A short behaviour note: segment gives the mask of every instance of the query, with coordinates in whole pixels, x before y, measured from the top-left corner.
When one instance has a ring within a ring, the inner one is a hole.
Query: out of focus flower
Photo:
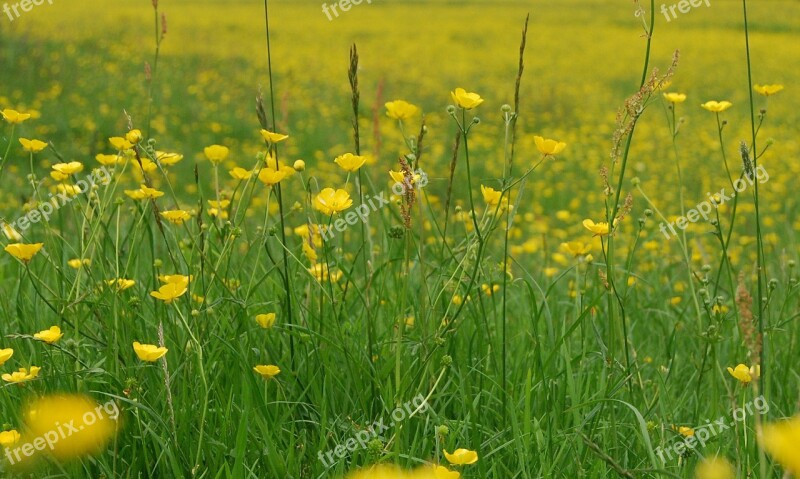
[[[724,101],[719,102],[715,101],[708,101],[700,106],[708,111],[717,113],[722,112],[726,110],[732,106],[732,102]]]
[[[763,446],[766,451],[787,470],[792,472],[797,477],[800,473],[800,454],[798,454],[798,445],[800,445],[800,414],[791,419],[771,424],[765,425],[760,439]]]
[[[69,176],[83,171],[84,167],[82,163],[75,161],[67,163],[59,163],[52,166],[53,170],[64,175]]]
[[[212,145],[204,148],[204,153],[207,159],[216,165],[223,161],[227,158],[229,154],[229,150],[227,147],[219,145]]]
[[[695,479],[735,479],[736,475],[733,467],[727,459],[717,456],[715,456],[704,460],[695,468]]]
[[[685,101],[687,97],[686,95],[687,94],[670,92],[671,93],[663,93],[664,98],[669,102],[674,104],[677,103],[681,103]]]
[[[137,144],[143,140],[142,132],[138,129],[133,129],[128,132],[125,136],[126,140],[133,145]]]
[[[770,96],[775,94],[779,92],[785,88],[782,84],[778,84],[760,85],[754,85],[754,90],[758,93],[764,96]]]
[[[133,148],[133,144],[126,139],[122,137],[110,137],[109,141],[113,148],[114,148],[118,151],[124,151]]]
[[[11,109],[3,109],[0,113],[7,122],[11,124],[19,124],[31,118],[31,114],[25,113],[21,113],[15,110]]]
[[[13,356],[14,352],[14,350],[10,348],[6,348],[8,349],[0,349],[0,366],[2,366],[6,362]]]
[[[419,110],[417,107],[403,100],[397,100],[385,103],[386,113],[388,117],[398,120],[406,120],[411,118],[416,115]]]
[[[490,206],[495,206],[499,205],[502,195],[502,191],[495,190],[492,188],[481,185],[481,190],[484,201]]]
[[[151,199],[155,199],[160,197],[164,195],[164,193],[154,188],[147,187],[146,185],[141,185],[139,190],[126,190],[124,191],[126,195],[135,200]]]
[[[71,259],[67,261],[67,265],[74,269],[79,269],[84,266],[90,266],[91,264],[91,259],[85,258],[83,259],[77,258],[73,259]]]
[[[25,151],[33,153],[37,153],[40,152],[46,148],[48,144],[42,141],[35,139],[19,138],[19,141]]]
[[[8,448],[18,443],[20,439],[20,433],[16,430],[12,429],[7,431],[0,432],[0,446]]]
[[[238,180],[249,180],[252,176],[253,172],[240,167],[236,167],[229,171],[230,176]]]
[[[174,224],[178,225],[182,224],[186,221],[191,218],[190,214],[184,210],[167,210],[160,213],[160,215],[168,221]]]
[[[117,278],[119,279],[106,280],[106,284],[112,287],[118,291],[122,291],[127,289],[135,285],[135,280],[128,279],[122,278]]]

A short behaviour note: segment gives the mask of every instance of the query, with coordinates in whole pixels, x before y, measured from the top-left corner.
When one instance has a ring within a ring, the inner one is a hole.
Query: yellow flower
[[[278,375],[281,371],[277,366],[273,365],[258,365],[253,368],[255,372],[262,376],[265,379],[270,379]]]
[[[160,213],[161,216],[170,222],[177,225],[183,224],[186,221],[191,218],[190,214],[184,210],[167,210]]]
[[[731,464],[724,457],[715,456],[714,457],[705,459],[695,468],[695,479],[735,479],[736,476],[735,471]]]
[[[798,454],[798,444],[800,444],[800,414],[788,420],[770,424],[764,426],[761,438],[761,442],[765,450],[777,461],[796,476],[800,473],[800,454]]]
[[[68,266],[69,266],[74,269],[79,269],[83,266],[90,266],[91,264],[91,259],[85,258],[87,259],[83,259],[77,258],[76,259],[72,259],[67,261]]]
[[[495,190],[492,188],[481,185],[481,190],[483,197],[484,201],[490,206],[496,206],[500,203],[502,192]]]
[[[403,100],[397,100],[385,103],[386,113],[388,117],[398,120],[406,120],[411,118],[416,115],[419,110],[417,107]]]
[[[7,373],[2,375],[2,379],[7,382],[12,383],[20,383],[24,382],[29,381],[38,377],[41,367],[32,366],[30,369],[22,368],[15,372],[9,374]]]
[[[138,129],[133,129],[128,132],[125,136],[125,138],[129,143],[133,144],[137,144],[143,140],[142,132]]]
[[[456,471],[452,471],[445,467],[440,465],[434,465],[433,468],[434,477],[431,479],[459,479],[462,475]]]
[[[11,124],[19,124],[25,121],[31,117],[31,114],[21,113],[15,110],[11,109],[5,109],[0,112],[6,121]]]
[[[166,304],[170,304],[176,299],[186,293],[188,285],[180,283],[168,283],[161,286],[158,291],[152,291],[150,295],[165,302]]]
[[[304,171],[306,166],[306,165],[304,161],[305,160],[299,159],[295,161],[293,165],[293,169],[298,172]]]
[[[14,350],[10,348],[6,348],[8,349],[0,349],[0,366],[2,366],[6,362],[13,356]]]
[[[353,202],[348,193],[342,189],[325,188],[314,198],[312,203],[314,208],[328,216],[338,213],[345,210],[351,206]]]
[[[395,183],[400,184],[406,184],[406,179],[405,174],[402,170],[400,171],[396,171],[390,170],[389,172],[390,176]],[[411,185],[416,184],[420,180],[421,176],[420,174],[413,174],[411,178]]]
[[[42,151],[49,145],[44,142],[37,139],[33,139],[19,138],[19,141],[25,151],[33,153],[37,153]]]
[[[123,161],[121,156],[117,155],[97,154],[95,157],[96,161],[105,166],[113,166]]]
[[[189,276],[177,274],[171,275],[159,275],[159,281],[165,284],[174,284],[183,286],[188,287],[189,282],[193,279],[193,276]]]
[[[261,129],[260,133],[264,140],[269,143],[272,144],[278,143],[288,138],[288,135],[277,133],[271,132],[265,129]]]
[[[246,180],[250,179],[253,173],[250,171],[240,167],[236,167],[229,171],[230,176],[238,180]]]
[[[680,434],[686,437],[690,437],[695,435],[695,431],[692,428],[684,426],[680,426],[678,429],[679,434]]]
[[[482,290],[485,295],[490,296],[494,293],[499,291],[501,287],[497,284],[490,285],[485,283],[480,286]]]
[[[28,244],[18,243],[6,245],[4,250],[19,260],[27,264],[40,250],[43,246],[43,243]]]
[[[3,232],[7,239],[13,241],[18,242],[22,240],[22,236],[9,224],[3,223],[2,228]]]
[[[214,164],[218,164],[223,161],[227,158],[229,154],[229,150],[227,147],[219,145],[212,145],[204,148],[204,153],[208,160]]]
[[[595,236],[603,236],[609,234],[609,226],[607,222],[602,222],[596,223],[590,219],[585,219],[583,222],[583,226],[590,231],[594,233]]]
[[[230,200],[224,199],[226,200],[215,201],[217,200],[207,200],[210,207],[208,211],[209,215],[214,217],[218,216],[225,220],[228,216],[227,208],[230,206]]]
[[[561,243],[561,249],[570,254],[576,257],[585,255],[589,253],[591,249],[591,244],[585,243],[578,241],[569,242]]]
[[[264,329],[268,329],[273,327],[276,320],[276,313],[267,313],[265,314],[260,314],[256,315],[255,319],[258,324]]]
[[[466,110],[472,109],[480,105],[484,100],[477,93],[471,92],[467,92],[462,88],[456,88],[451,94],[452,100],[460,107]]]
[[[272,186],[280,182],[287,177],[291,172],[295,170],[284,165],[279,168],[281,169],[276,170],[271,167],[265,167],[259,172],[258,179],[267,186]]]
[[[726,110],[732,106],[732,102],[724,101],[719,102],[715,101],[707,101],[706,103],[699,105],[708,111],[717,113],[722,112]]]
[[[64,183],[56,185],[56,190],[60,193],[70,196],[74,197],[81,193],[81,189],[77,185],[63,184]]]
[[[80,172],[84,169],[84,165],[76,161],[68,163],[59,163],[52,166],[52,169],[57,172],[67,176]]]
[[[315,250],[308,242],[304,240],[302,245],[302,249],[304,254],[311,263],[316,263],[318,256]]]
[[[140,360],[147,362],[154,362],[161,358],[168,352],[167,348],[151,344],[141,344],[138,342],[133,342],[133,348],[135,353]]]
[[[33,337],[38,340],[45,342],[49,344],[53,344],[63,337],[63,334],[59,326],[51,326],[48,330],[44,330],[34,334]]]
[[[339,156],[333,161],[346,171],[351,172],[355,172],[363,166],[366,162],[366,156],[358,156],[351,153],[346,153]]]
[[[135,169],[136,172],[143,171],[146,173],[150,173],[158,169],[158,164],[149,159],[150,158],[142,157],[141,156],[140,161],[135,162],[135,165],[139,167]]]
[[[566,143],[550,139],[546,139],[540,136],[534,136],[534,140],[537,148],[542,155],[556,155],[562,151],[563,151],[566,146]]]
[[[784,87],[782,84],[778,84],[760,85],[756,84],[753,89],[758,93],[764,96],[770,96],[784,89]]]
[[[110,144],[118,151],[124,151],[133,148],[133,144],[129,142],[126,138],[120,137],[110,137],[109,140]]]
[[[686,95],[687,94],[670,92],[671,93],[663,93],[664,98],[668,101],[674,104],[677,103],[681,103],[685,101],[686,99]]]
[[[7,447],[7,448],[12,446],[19,442],[20,439],[20,435],[17,430],[11,430],[7,431],[0,432],[0,446]]]
[[[154,188],[147,187],[146,185],[141,185],[139,190],[126,190],[124,191],[126,195],[135,200],[150,199],[155,199],[164,195],[164,193]]]
[[[445,457],[451,464],[458,465],[467,465],[472,464],[478,461],[478,454],[474,451],[460,448],[455,450],[452,454],[447,452],[445,449],[444,453]]]
[[[106,280],[106,284],[113,287],[118,291],[122,291],[130,288],[135,285],[135,280],[128,279],[122,278],[117,278],[119,279]]]
[[[728,367],[727,369],[730,374],[744,385],[749,384],[753,379],[750,373],[750,368],[743,364],[739,364],[734,368]]]
[[[330,280],[332,282],[337,282],[341,277],[343,273],[340,271],[330,273],[327,265],[318,263],[311,266],[308,270],[315,278],[318,281]]]
[[[176,153],[165,152],[159,151],[155,151],[155,155],[156,161],[162,165],[172,166],[177,163],[183,159],[183,155]]]

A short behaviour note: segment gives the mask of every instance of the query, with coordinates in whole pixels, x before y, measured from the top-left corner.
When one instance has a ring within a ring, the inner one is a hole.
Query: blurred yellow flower
[[[306,166],[306,165],[304,161],[305,160],[299,159],[295,161],[293,165],[293,169],[298,172],[304,171]]]
[[[184,210],[167,210],[160,213],[160,215],[168,221],[174,224],[178,225],[182,224],[186,221],[191,218],[190,214]]]
[[[13,356],[14,352],[15,351],[11,348],[6,348],[8,349],[0,349],[0,367],[4,364]]]
[[[537,148],[542,155],[556,155],[562,151],[563,151],[566,146],[566,143],[550,139],[546,139],[540,136],[534,136],[534,140]]]
[[[451,464],[458,465],[467,465],[472,464],[478,461],[478,456],[476,451],[474,451],[462,448],[457,448],[453,453],[449,453],[445,450],[443,451],[446,458]]]
[[[7,382],[12,383],[20,383],[32,380],[38,377],[41,368],[39,367],[33,366],[29,369],[25,368],[20,368],[19,370],[9,374],[7,373],[2,375],[2,379]]]
[[[267,186],[273,186],[281,181],[294,172],[293,168],[283,165],[278,170],[268,167],[262,168],[258,175],[258,179]]]
[[[227,158],[229,154],[229,150],[227,147],[219,145],[212,145],[204,148],[204,153],[207,159],[214,164],[218,164],[223,161]]]
[[[18,242],[22,240],[22,236],[10,225],[6,223],[2,223],[2,228],[3,232],[7,239],[13,241]]]
[[[256,315],[255,319],[258,324],[264,329],[268,329],[273,327],[276,320],[276,313],[266,313],[264,314],[260,314]]]
[[[481,190],[484,201],[490,206],[495,206],[499,205],[502,195],[502,191],[497,191],[492,188],[481,185]]]
[[[745,385],[749,384],[752,380],[752,377],[750,373],[750,368],[743,364],[738,364],[735,368],[727,367],[727,371],[735,378]]]
[[[19,138],[19,141],[25,151],[33,153],[37,153],[42,151],[49,145],[44,142],[37,139],[33,139]]]
[[[43,243],[28,244],[18,243],[6,245],[4,250],[19,260],[27,264],[41,249],[43,247]]]
[[[680,426],[678,429],[679,434],[680,434],[686,437],[690,437],[695,435],[695,431],[692,428],[684,426]]]
[[[484,101],[479,94],[472,92],[467,92],[462,88],[456,88],[451,94],[452,100],[460,107],[466,110],[472,109],[480,105]]]
[[[353,202],[348,193],[342,189],[325,188],[316,196],[314,198],[312,203],[314,208],[328,216],[338,213],[345,210],[351,206]]]
[[[578,241],[567,242],[561,243],[561,249],[566,252],[576,257],[581,256],[588,254],[591,250],[591,244]]]
[[[5,109],[0,112],[5,120],[11,124],[19,124],[31,118],[31,114],[25,113],[21,113],[15,110],[11,109]]]
[[[152,291],[150,295],[165,302],[167,304],[169,304],[187,292],[187,285],[180,283],[168,283],[159,287],[158,291]]]
[[[113,148],[114,148],[118,151],[124,151],[133,148],[133,144],[126,139],[122,137],[109,137],[109,141]]]
[[[155,199],[160,197],[164,195],[164,193],[154,188],[147,187],[146,185],[141,185],[139,190],[126,190],[124,191],[126,195],[135,200],[150,199]]]
[[[86,258],[86,259],[75,258],[67,261],[68,266],[69,266],[74,269],[79,269],[83,266],[90,266],[91,264],[91,259]]]
[[[736,475],[733,467],[727,459],[717,456],[704,459],[695,469],[695,479],[735,479]]]
[[[122,278],[117,278],[119,279],[106,280],[106,284],[113,287],[118,291],[122,291],[130,288],[136,284],[135,280],[128,279]]]
[[[128,132],[125,136],[126,140],[133,145],[137,144],[143,140],[142,132],[138,129],[133,129]]]
[[[432,479],[459,479],[462,475],[457,471],[452,471],[445,467],[440,465],[433,465],[433,471],[434,475]]]
[[[322,281],[329,280],[334,283],[338,281],[343,274],[341,271],[329,272],[329,267],[325,264],[316,263],[311,266],[308,270],[314,277],[318,281]]]
[[[63,337],[63,334],[59,326],[53,326],[48,329],[39,332],[34,334],[33,337],[38,340],[45,342],[49,344],[53,344]]]
[[[253,172],[240,167],[236,167],[229,171],[230,176],[238,180],[247,180],[251,178]]]
[[[732,102],[724,101],[719,102],[715,101],[708,101],[700,106],[710,112],[722,112],[726,110],[732,106]]]
[[[175,164],[179,162],[183,159],[183,155],[176,153],[157,151],[155,151],[155,155],[156,161],[162,165],[170,166]]]
[[[119,155],[105,154],[97,154],[95,157],[96,161],[105,166],[113,166],[119,163],[123,163],[123,157]]]
[[[351,172],[355,172],[363,166],[366,162],[366,156],[358,156],[351,153],[346,153],[339,156],[333,161],[339,166],[346,171]]]
[[[84,169],[84,165],[76,161],[66,163],[59,163],[52,166],[52,169],[57,172],[67,176],[75,174],[82,171]]]
[[[685,101],[687,97],[686,95],[687,94],[670,92],[671,93],[663,93],[664,98],[671,103],[675,104],[676,103],[681,103]]]
[[[20,438],[20,435],[18,431],[13,429],[6,431],[0,432],[0,446],[6,447],[6,448],[10,447],[19,442]]]
[[[760,85],[754,85],[754,90],[758,93],[764,96],[770,96],[774,94],[779,92],[785,88],[782,84],[778,84]]]
[[[280,142],[288,138],[288,135],[277,133],[271,132],[265,129],[260,130],[261,135],[266,142],[273,144]]]
[[[798,445],[800,445],[800,414],[791,419],[770,424],[765,425],[760,439],[765,450],[786,469],[797,476],[800,472],[800,454],[798,454]]]
[[[419,110],[417,107],[403,100],[397,100],[385,103],[386,110],[386,115],[391,118],[398,120],[406,120],[411,118],[416,115]]]
[[[273,365],[258,365],[253,368],[253,370],[265,379],[270,379],[278,375],[281,371],[277,366]]]
[[[138,342],[133,342],[133,348],[135,353],[140,360],[147,362],[154,362],[161,358],[168,352],[167,348],[151,344],[141,344]]]
[[[603,236],[609,234],[609,226],[607,222],[602,222],[596,223],[590,219],[585,219],[583,222],[583,226],[590,231],[594,233],[595,236]]]

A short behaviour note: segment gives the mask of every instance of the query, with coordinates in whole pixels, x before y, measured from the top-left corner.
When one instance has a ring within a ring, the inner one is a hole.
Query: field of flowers
[[[375,479],[683,478],[712,479],[800,477],[800,319],[799,249],[800,101],[800,4],[789,0],[569,1],[362,1],[16,0],[0,5],[0,410],[0,478],[320,478]]]

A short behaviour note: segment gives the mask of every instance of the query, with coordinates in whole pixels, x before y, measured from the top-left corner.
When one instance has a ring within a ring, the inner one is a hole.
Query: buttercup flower
[[[183,224],[186,221],[191,218],[190,214],[186,211],[182,210],[168,210],[160,213],[161,216],[170,222],[177,225]]]
[[[259,132],[266,142],[273,144],[280,142],[288,138],[288,135],[277,133],[271,132],[265,129],[263,129]]]
[[[727,370],[732,376],[738,380],[744,385],[749,384],[753,379],[750,373],[750,368],[743,364],[739,364],[734,368],[728,367]]]
[[[695,479],[735,479],[736,476],[735,471],[731,464],[724,457],[715,456],[714,457],[706,459],[699,464],[695,470]]]
[[[156,345],[148,344],[141,344],[138,342],[133,342],[133,348],[135,353],[140,360],[147,362],[154,362],[164,356],[168,351],[168,349],[164,347],[160,347]]]
[[[419,110],[417,107],[403,100],[397,100],[385,103],[386,110],[386,115],[391,118],[398,120],[406,120],[411,118],[416,115]]]
[[[273,365],[258,365],[253,368],[255,372],[262,376],[265,379],[270,379],[278,375],[281,371],[277,366]]]
[[[691,428],[686,426],[680,426],[678,429],[679,434],[680,434],[686,437],[691,437],[695,435],[695,431]]]
[[[84,168],[84,165],[79,162],[76,161],[68,163],[59,163],[52,166],[53,170],[63,175],[68,176],[81,172]]]
[[[338,213],[345,210],[351,206],[353,202],[348,193],[342,189],[335,190],[332,188],[325,188],[314,198],[312,203],[314,208],[328,216]]]
[[[150,199],[155,199],[160,197],[164,195],[164,193],[154,188],[147,187],[146,185],[141,185],[139,190],[126,190],[124,191],[126,195],[135,200]]]
[[[490,206],[497,206],[499,203],[502,195],[502,191],[497,191],[492,188],[481,185],[481,191],[485,202]]]
[[[675,104],[676,103],[681,103],[685,101],[687,96],[685,95],[687,94],[680,93],[676,93],[672,92],[670,93],[663,93],[664,98],[671,103]]]
[[[460,107],[466,110],[472,109],[480,105],[484,100],[477,93],[471,92],[467,92],[462,88],[456,88],[451,94],[452,100]]]
[[[264,329],[268,329],[273,327],[276,320],[276,313],[267,313],[265,314],[260,314],[256,315],[255,319],[258,324]]]
[[[91,264],[91,259],[85,258],[86,259],[74,258],[76,259],[71,259],[67,261],[68,266],[69,266],[74,269],[79,269],[84,266],[90,266]]]
[[[477,452],[468,449],[460,448],[455,450],[452,454],[447,452],[445,449],[444,453],[445,457],[451,464],[456,465],[467,465],[472,464],[478,461],[478,457]]]
[[[164,152],[160,151],[156,151],[155,154],[156,161],[162,165],[170,166],[175,164],[183,159],[183,155],[176,153]]]
[[[238,180],[246,180],[252,177],[253,172],[240,167],[236,167],[229,171],[230,176]]]
[[[159,275],[159,281],[165,284],[174,284],[186,287],[188,287],[189,282],[193,279],[193,276],[189,276],[177,274],[171,275]]]
[[[363,166],[366,162],[366,156],[358,156],[351,153],[346,153],[339,156],[333,161],[346,171],[351,172],[355,172]]]
[[[295,161],[293,165],[293,169],[298,172],[301,172],[305,170],[306,165],[304,161],[305,160],[299,159]]]
[[[101,154],[97,154],[95,157],[96,161],[105,166],[113,166],[117,164],[123,163],[123,158],[121,155]]]
[[[11,124],[19,124],[25,121],[31,117],[31,114],[25,113],[21,113],[15,110],[11,109],[3,109],[0,113],[7,122]]]
[[[538,150],[544,155],[556,155],[562,151],[563,151],[566,146],[566,143],[550,139],[546,139],[540,136],[534,136],[534,140]]]
[[[218,164],[223,161],[227,158],[229,154],[229,150],[227,147],[219,145],[212,145],[204,148],[204,153],[208,160],[214,164]]]
[[[713,112],[722,112],[726,110],[732,106],[732,102],[724,101],[719,102],[715,101],[707,101],[706,103],[699,105],[708,111]]]
[[[273,186],[278,183],[294,172],[293,168],[284,165],[280,167],[280,169],[276,170],[271,167],[265,167],[259,172],[258,179],[267,186]]]
[[[764,448],[771,456],[788,470],[796,475],[800,474],[800,454],[798,454],[798,445],[800,445],[800,414],[791,419],[771,424],[765,425],[760,439]]]
[[[133,144],[137,144],[143,140],[142,132],[138,129],[133,129],[128,132],[125,136],[125,138],[129,143]]]
[[[445,467],[440,465],[434,465],[433,468],[434,477],[431,479],[459,479],[462,475],[457,471],[452,471]]]
[[[172,303],[176,299],[186,293],[188,285],[180,283],[168,283],[160,287],[158,291],[154,291],[150,293],[151,296],[161,300],[168,304]]]
[[[106,280],[106,284],[113,287],[118,291],[122,291],[127,289],[135,285],[135,280],[128,279],[122,278],[117,278],[119,279]]]
[[[43,243],[28,244],[18,243],[6,245],[4,250],[19,260],[27,264],[41,249],[43,247]]]
[[[14,350],[10,348],[6,348],[8,349],[0,349],[0,366],[2,366],[6,362],[13,356],[14,352]]]
[[[40,152],[46,148],[48,144],[42,141],[34,139],[19,138],[19,141],[25,151],[33,153],[37,153]]]
[[[20,439],[20,435],[18,431],[13,429],[6,431],[0,432],[0,446],[8,448],[18,443]]]
[[[784,89],[784,87],[782,84],[778,84],[760,85],[754,85],[754,90],[758,93],[764,96],[770,96],[775,94]]]
[[[585,219],[583,222],[583,226],[590,231],[594,233],[595,236],[603,236],[609,234],[609,226],[607,222],[602,222],[596,223],[590,219]]]
[[[591,245],[580,241],[573,241],[569,242],[561,243],[561,248],[566,252],[576,257],[585,255],[589,253],[591,249]]]
[[[10,225],[6,223],[2,223],[2,230],[7,239],[13,241],[18,242],[22,240],[22,236]]]
[[[32,366],[30,369],[22,368],[15,372],[11,373],[7,373],[2,375],[2,379],[7,382],[12,383],[21,383],[29,381],[35,379],[39,374],[41,367]]]
[[[63,335],[59,326],[51,326],[48,330],[44,330],[34,334],[33,337],[38,340],[45,342],[49,344],[53,344],[57,342]]]
[[[118,151],[124,151],[133,148],[133,144],[125,138],[121,137],[109,137],[109,141],[113,148],[114,148]]]

